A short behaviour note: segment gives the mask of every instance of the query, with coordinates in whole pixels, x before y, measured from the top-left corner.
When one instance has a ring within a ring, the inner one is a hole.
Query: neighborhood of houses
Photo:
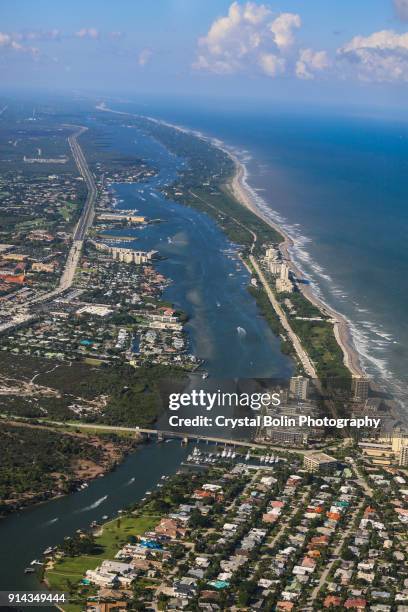
[[[358,472],[332,457],[330,462],[322,460],[319,453],[314,462],[291,454],[281,454],[273,466],[261,466],[257,461],[230,463],[225,459],[206,469],[179,471],[173,478],[165,477],[154,492],[148,492],[141,503],[95,531],[95,538],[111,525],[117,524],[119,534],[123,520],[136,524],[140,517],[152,516],[152,525],[146,531],[118,542],[117,552],[110,558],[103,558],[98,565],[87,568],[77,578],[72,594],[87,605],[88,610],[95,609],[95,601],[112,602],[124,609],[136,601],[147,610],[239,610],[315,611],[324,609],[371,610],[375,612],[406,612],[408,605],[407,550],[408,500],[407,481],[397,469],[360,467]],[[69,561],[59,550],[49,562],[46,577],[51,585]],[[165,505],[168,510],[158,518],[157,510]]]

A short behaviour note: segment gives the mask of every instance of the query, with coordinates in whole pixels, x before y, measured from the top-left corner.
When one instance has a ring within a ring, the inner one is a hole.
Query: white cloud
[[[139,53],[138,60],[138,64],[143,67],[149,62],[153,54],[151,49],[147,48],[145,48]]]
[[[404,20],[408,20],[408,0],[394,0],[394,5],[396,12],[400,19]]]
[[[357,75],[360,80],[384,82],[403,81],[408,81],[408,33],[399,34],[391,30],[383,30],[372,34],[366,37],[356,36],[345,45],[338,50],[338,57],[348,63],[348,70]]]
[[[294,41],[294,30],[300,27],[301,23],[299,15],[290,13],[283,13],[275,17],[267,5],[248,2],[242,5],[235,1],[229,7],[228,14],[215,20],[212,24],[207,34],[198,41],[198,56],[193,65],[195,69],[208,71],[220,74],[229,74],[247,71],[252,72],[260,72],[273,78],[285,70],[287,56]]]
[[[295,71],[298,78],[307,80],[314,79],[316,72],[320,72],[328,68],[329,64],[327,53],[324,51],[314,51],[309,48],[300,50],[298,59],[296,63]]]
[[[76,37],[82,39],[87,38],[94,39],[98,39],[99,37],[99,31],[95,28],[93,27],[89,27],[91,28],[83,28],[77,31],[75,34]]]
[[[294,30],[301,27],[301,20],[299,14],[283,13],[270,24],[270,29],[274,36],[275,41],[278,47],[282,49],[290,47],[294,42]]]
[[[36,47],[27,46],[20,43],[18,39],[18,35],[11,34],[3,32],[0,32],[0,49],[18,52],[27,53],[34,57],[38,57],[39,51]]]
[[[279,57],[271,53],[263,53],[259,58],[259,63],[264,73],[269,76],[274,77],[284,72],[286,64],[285,59]]]
[[[23,41],[42,41],[59,40],[62,35],[60,30],[55,28],[48,31],[43,30],[24,31],[12,35],[18,40]]]

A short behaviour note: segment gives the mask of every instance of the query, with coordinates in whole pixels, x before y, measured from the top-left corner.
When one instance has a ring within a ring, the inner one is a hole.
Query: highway
[[[92,224],[94,216],[94,208],[97,195],[97,190],[94,179],[78,141],[79,136],[88,129],[84,127],[79,127],[78,131],[69,136],[68,140],[74,159],[79,171],[86,183],[88,191],[86,200],[79,220],[73,234],[73,243],[70,250],[60,282],[57,292],[61,293],[71,287],[79,260],[81,255],[83,244],[87,231]]]

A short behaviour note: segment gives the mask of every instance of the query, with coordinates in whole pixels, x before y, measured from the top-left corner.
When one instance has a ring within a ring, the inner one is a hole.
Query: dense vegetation
[[[125,364],[94,367],[79,362],[54,364],[48,360],[29,356],[16,355],[13,360],[7,359],[7,353],[0,353],[0,366],[2,374],[9,377],[30,380],[36,374],[36,384],[56,390],[58,394],[34,398],[29,395],[15,395],[3,398],[2,413],[24,417],[37,418],[46,416],[58,420],[71,420],[76,417],[69,407],[73,402],[90,401],[96,402],[96,408],[92,416],[87,417],[87,421],[95,421],[111,424],[135,426],[151,426],[165,408],[165,393],[170,380],[173,385],[184,385],[186,373],[181,369],[162,365],[147,365],[137,369]]]
[[[18,499],[19,503],[29,498],[40,500],[58,492],[68,492],[71,488],[74,472],[72,464],[73,460],[84,459],[100,463],[104,460],[104,454],[102,449],[83,438],[43,428],[0,423],[0,445],[1,451],[0,474],[0,514],[6,511],[8,507],[6,500]]]
[[[164,410],[166,406],[163,398],[168,384],[173,384],[178,381],[182,386],[185,379],[185,374],[183,370],[166,366],[146,366],[136,369],[123,365],[106,370],[98,382],[100,392],[109,394],[108,404],[99,420],[107,424],[137,426],[144,427],[153,425],[157,418]]]
[[[249,293],[255,298],[259,309],[275,335],[281,337],[285,332],[275,311],[272,306],[270,301],[263,287],[256,287],[250,286],[248,289]],[[282,340],[281,347],[282,352],[290,355],[295,356],[292,344],[286,340]]]
[[[278,295],[282,307],[286,312],[292,328],[299,338],[304,348],[315,365],[319,379],[326,380],[335,378],[347,380],[350,378],[350,374],[344,363],[343,353],[334,335],[333,324],[329,319],[301,293],[297,292],[289,294],[282,293]],[[320,321],[302,320],[302,317],[325,319]],[[290,309],[287,304],[287,300],[292,305]]]

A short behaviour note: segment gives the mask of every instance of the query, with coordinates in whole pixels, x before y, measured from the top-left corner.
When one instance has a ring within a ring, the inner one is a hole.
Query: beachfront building
[[[353,399],[357,401],[363,401],[367,400],[369,391],[369,380],[365,377],[354,377],[352,383]]]
[[[268,265],[269,271],[271,274],[276,275],[280,275],[281,269],[283,264],[281,262],[277,261],[271,261]]]
[[[279,260],[280,256],[278,249],[273,246],[271,246],[266,249],[265,258],[266,263],[268,264],[272,262],[277,261]]]
[[[306,400],[308,395],[309,379],[303,376],[295,376],[290,379],[290,392],[291,396],[298,400]]]
[[[283,292],[287,293],[293,291],[293,284],[289,277],[289,271],[290,273],[289,267],[287,263],[283,263],[280,267],[280,275],[276,282],[276,290],[279,292]]]

